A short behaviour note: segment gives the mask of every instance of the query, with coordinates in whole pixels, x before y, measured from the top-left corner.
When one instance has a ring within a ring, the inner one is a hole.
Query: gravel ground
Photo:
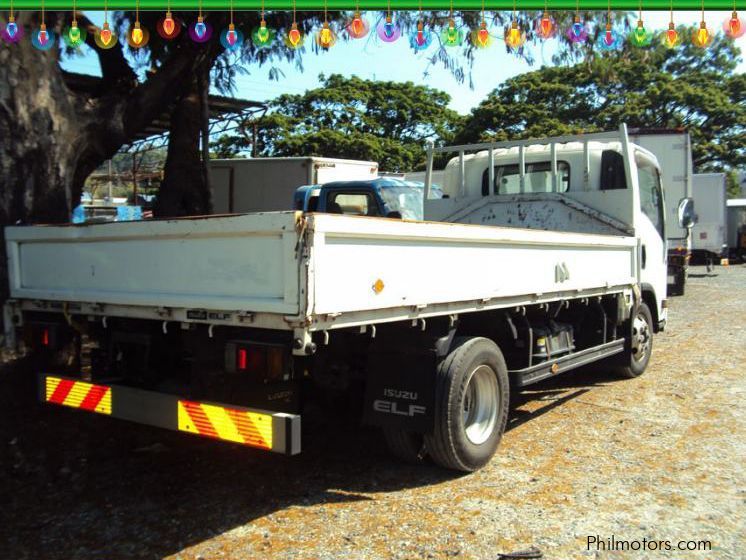
[[[411,467],[390,461],[376,431],[357,428],[341,418],[319,421],[304,435],[304,454],[289,458],[36,404],[30,372],[17,362],[8,363],[0,374],[0,559],[146,558],[209,559],[217,558],[336,559],[381,558],[498,558],[498,554],[537,546],[547,559],[597,558],[746,559],[746,383],[742,372],[746,347],[746,266],[738,265],[706,274],[703,268],[694,268],[684,297],[671,300],[668,331],[656,337],[653,360],[644,377],[621,382],[592,369],[563,376],[519,396],[498,456],[482,471],[463,477],[431,466]],[[603,552],[586,546],[589,535],[605,540],[711,541],[710,552]]]

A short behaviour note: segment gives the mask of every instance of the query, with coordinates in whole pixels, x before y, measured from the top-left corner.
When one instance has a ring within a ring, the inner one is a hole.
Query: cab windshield
[[[403,219],[414,220],[424,220],[423,200],[424,186],[422,183],[413,183],[383,186],[380,190],[380,194],[387,208],[387,212],[398,212]],[[442,192],[439,187],[433,185],[431,188],[430,198],[442,198]]]

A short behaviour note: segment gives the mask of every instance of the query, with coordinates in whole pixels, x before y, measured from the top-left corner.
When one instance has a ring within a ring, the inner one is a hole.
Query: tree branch
[[[100,28],[94,24],[81,12],[76,12],[76,19],[80,27],[87,30],[86,44],[95,51],[99,59],[103,78],[102,83],[102,89],[107,90],[126,85],[131,87],[137,81],[137,77],[127,61],[121,48],[102,49],[97,46],[94,37]]]

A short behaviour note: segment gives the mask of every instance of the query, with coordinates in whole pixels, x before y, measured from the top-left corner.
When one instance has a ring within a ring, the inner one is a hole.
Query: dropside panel
[[[422,309],[433,304],[476,301],[475,311],[480,301],[524,295],[531,297],[559,292],[578,291],[636,284],[636,242],[633,238],[453,224],[421,223],[368,218],[313,215],[311,225],[313,232],[313,314],[330,314],[399,307]]]
[[[239,216],[101,224],[80,226],[40,226],[7,228],[11,297],[16,298],[146,306],[160,306],[297,314],[299,309],[299,267],[295,249],[297,242],[294,212]]]

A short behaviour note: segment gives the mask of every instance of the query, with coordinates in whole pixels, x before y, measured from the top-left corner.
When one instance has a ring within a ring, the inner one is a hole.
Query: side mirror
[[[696,225],[698,218],[694,210],[694,200],[691,198],[683,198],[679,203],[677,212],[679,225],[680,227],[688,229]]]

